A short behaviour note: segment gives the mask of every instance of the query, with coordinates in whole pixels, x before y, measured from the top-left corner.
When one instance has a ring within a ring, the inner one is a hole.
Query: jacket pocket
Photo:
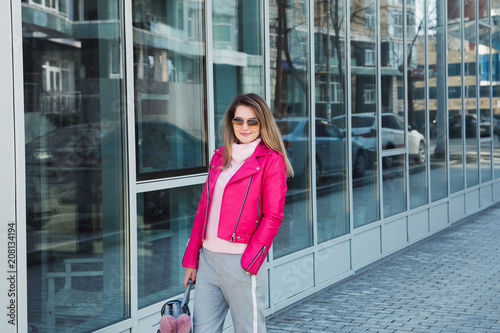
[[[251,272],[252,273],[257,270],[258,267],[260,267],[260,265],[265,257],[264,255],[267,247],[265,244],[263,247],[257,254],[251,262],[247,267],[247,270]],[[257,268],[252,271],[250,271],[251,267],[254,266],[255,263],[257,263],[256,267]]]

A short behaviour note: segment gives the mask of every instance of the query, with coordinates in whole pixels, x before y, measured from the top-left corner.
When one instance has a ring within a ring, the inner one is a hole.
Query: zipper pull
[[[230,242],[234,242],[235,238],[235,233],[233,232]]]

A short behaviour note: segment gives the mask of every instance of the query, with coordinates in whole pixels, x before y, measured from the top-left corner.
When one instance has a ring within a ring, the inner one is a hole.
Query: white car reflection
[[[358,140],[365,148],[369,153],[369,158],[373,159],[376,157],[377,145],[377,118],[375,113],[361,113],[351,115],[352,131],[352,136]],[[382,113],[382,145],[383,149],[404,148],[405,141],[404,136],[404,120],[399,116],[393,113]],[[408,129],[408,152],[412,160],[418,164],[425,164],[426,158],[425,137],[415,129],[410,126]],[[346,125],[346,121],[345,116],[333,117],[332,122],[340,128],[345,131]],[[388,156],[383,158],[383,166],[388,167],[392,166],[393,161],[392,157]]]

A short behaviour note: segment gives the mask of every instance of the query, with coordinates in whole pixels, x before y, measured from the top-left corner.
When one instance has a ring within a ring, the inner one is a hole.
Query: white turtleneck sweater
[[[207,223],[203,247],[213,252],[233,254],[242,254],[246,248],[246,244],[240,243],[234,243],[217,238],[222,200],[225,187],[231,178],[254,152],[261,140],[262,139],[258,138],[249,144],[239,144],[233,143],[232,150],[231,167],[222,170],[216,182],[212,196]]]

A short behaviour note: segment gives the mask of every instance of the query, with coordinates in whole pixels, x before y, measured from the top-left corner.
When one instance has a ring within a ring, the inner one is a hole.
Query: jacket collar
[[[256,148],[254,152],[249,159],[252,157],[259,157],[264,156],[274,151],[266,145],[262,140]],[[226,146],[221,146],[214,151],[215,154],[222,156],[224,155],[225,147]]]
[[[274,151],[268,147],[262,140],[253,153],[233,176],[229,182],[230,183],[257,173],[262,171],[262,167],[259,158],[270,154]],[[217,149],[216,149],[214,153],[220,156],[219,162],[217,163],[220,167],[223,163],[223,158],[225,146],[223,146]],[[220,173],[220,168],[216,173],[216,174]]]

